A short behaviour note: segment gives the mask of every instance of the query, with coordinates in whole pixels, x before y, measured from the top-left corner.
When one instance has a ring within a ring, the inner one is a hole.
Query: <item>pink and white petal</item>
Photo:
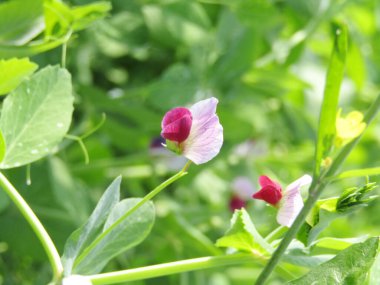
[[[303,186],[309,185],[312,181],[312,177],[310,175],[306,174],[307,175],[304,175],[300,178],[293,182],[287,186],[285,192],[292,191],[295,189],[297,189],[297,192]]]
[[[219,100],[214,97],[211,97],[211,98],[200,101],[191,106],[190,109],[192,115],[193,121],[198,121],[199,125],[206,123],[216,112],[216,108]]]
[[[311,183],[313,178],[309,175],[303,175],[302,177],[293,182],[289,185],[287,187],[283,194],[283,196],[277,216],[277,222],[284,226],[290,227],[301,210],[303,206],[303,200],[300,192],[300,188]]]
[[[194,114],[193,117],[193,123],[191,128],[189,137],[183,142],[183,155],[187,158],[192,161],[196,164],[202,164],[207,162],[216,156],[219,152],[223,143],[223,128],[219,122],[219,118],[215,113],[206,120],[194,120]]]
[[[285,192],[281,202],[280,207],[277,214],[277,222],[281,225],[289,227],[291,226],[299,213],[303,207],[303,200],[299,190],[299,188],[294,188],[290,191]]]

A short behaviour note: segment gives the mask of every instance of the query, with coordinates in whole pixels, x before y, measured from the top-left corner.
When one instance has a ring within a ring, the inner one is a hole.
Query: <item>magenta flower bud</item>
[[[177,107],[167,112],[164,117],[161,124],[162,128],[161,136],[167,140],[174,141],[180,143],[186,140],[189,136],[192,123],[192,118],[190,110],[186,108],[182,107]]]
[[[245,207],[246,205],[246,201],[239,197],[240,196],[234,195],[230,198],[229,205],[229,207],[232,212],[235,212],[233,211],[238,210]]]
[[[202,101],[195,104],[188,109],[181,107],[175,108],[166,113],[162,121],[162,131],[161,135],[167,140],[167,148],[179,154],[181,154],[196,164],[201,164],[207,162],[216,156],[219,152],[223,143],[223,128],[219,122],[219,118],[216,114],[216,107],[219,101],[213,97]]]
[[[258,199],[263,200],[268,203],[274,206],[277,206],[278,202],[281,200],[282,196],[282,189],[280,185],[266,176],[260,176],[259,179],[259,183],[262,188],[252,196],[254,199]]]

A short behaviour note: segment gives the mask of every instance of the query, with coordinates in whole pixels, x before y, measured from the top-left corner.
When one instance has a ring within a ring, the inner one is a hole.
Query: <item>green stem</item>
[[[204,257],[185,260],[167,263],[132,269],[94,275],[88,276],[93,285],[97,285],[112,284],[131,281],[148,279],[151,278],[185,272],[199,270],[216,267],[226,266],[250,262],[257,262],[256,256],[249,254],[233,254],[235,255],[216,256]]]
[[[66,67],[66,60],[67,46],[67,42],[65,42],[64,44],[63,42],[62,48],[61,63],[61,67],[64,68]]]
[[[158,194],[164,189],[171,184],[180,178],[186,175],[187,173],[186,171],[192,161],[188,161],[182,170],[162,183],[150,192],[139,202],[121,217],[94,240],[83,252],[75,261],[74,267],[82,261],[97,245],[103,238],[108,235],[111,231],[132,214],[139,208]]]
[[[294,222],[267,264],[263,271],[262,271],[255,284],[260,285],[264,283],[274,269],[284,253],[304,222],[309,212],[314,206],[314,205],[325,188],[331,180],[331,178],[336,172],[345,160],[359,140],[360,140],[361,136],[359,136],[350,143],[343,147],[328,170],[322,173],[320,177],[314,177],[312,184],[309,190],[309,196],[304,206]],[[364,120],[368,126],[377,114],[380,104],[380,94],[370,107],[365,115]]]
[[[14,203],[29,224],[36,235],[40,241],[47,255],[53,270],[54,278],[55,281],[61,277],[63,271],[63,267],[60,258],[60,256],[53,242],[45,229],[42,224],[29,206],[15,188],[4,175],[0,172],[0,185]]]
[[[296,235],[299,230],[304,222],[309,212],[313,207],[316,201],[317,201],[325,186],[325,184],[319,184],[319,187],[314,189],[310,189],[310,195],[301,211],[292,225],[285,235],[279,246],[276,249],[271,258],[257,279],[255,284],[258,285],[264,284],[265,280],[267,279],[278,263],[288,247],[290,243]]]

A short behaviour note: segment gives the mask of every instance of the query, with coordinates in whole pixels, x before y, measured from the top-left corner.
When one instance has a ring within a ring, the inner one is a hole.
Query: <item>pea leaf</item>
[[[266,254],[272,252],[273,248],[265,241],[257,231],[248,214],[244,208],[240,210],[236,210],[231,220],[231,226],[224,236],[217,240],[216,246],[221,247],[230,247],[234,248],[238,250],[250,252],[258,252]]]
[[[103,230],[103,234],[99,235],[97,239],[83,251],[75,263],[73,272],[77,274],[92,274],[100,272],[110,259],[119,254],[135,246],[143,241],[147,237],[151,230],[155,219],[155,210],[152,202],[147,202],[126,218],[120,220],[127,212],[143,199],[137,198],[131,198],[129,199],[124,199],[113,207],[105,223]]]
[[[364,284],[367,274],[371,267],[375,259],[377,253],[379,242],[379,237],[368,238],[365,242],[355,244],[340,252],[332,259],[311,270],[307,274],[300,278],[289,282],[286,284],[293,285],[325,284],[334,285],[356,285]]]
[[[347,49],[348,34],[346,25],[338,22],[335,28],[334,26],[335,37],[335,41],[333,50],[330,61],[329,67],[327,73],[324,94],[324,98],[322,104],[319,124],[317,145],[316,146],[316,161],[314,175],[319,177],[322,159],[327,156],[332,146],[335,135],[335,125],[337,108],[341,83],[343,79]]]
[[[13,168],[33,162],[49,154],[52,150],[62,139],[67,132],[71,122],[71,118],[73,110],[73,100],[71,78],[67,70],[56,66],[49,66],[34,74],[30,79],[23,82],[12,93],[8,95],[4,101],[0,119],[0,128],[4,136],[6,147],[5,157],[1,163],[0,168]]]
[[[27,58],[17,59],[18,58],[13,58],[8,60],[0,60],[0,79],[1,77],[0,86],[0,95],[4,95],[8,93],[17,87],[23,80],[34,72],[38,67],[38,65],[32,62]]]
[[[90,4],[82,6],[73,7],[71,12],[73,17],[73,29],[76,31],[84,29],[91,25],[94,22],[105,17],[111,9],[111,4],[108,2],[95,2]]]
[[[65,276],[71,275],[73,266],[76,259],[83,249],[91,243],[101,231],[104,224],[112,208],[119,202],[120,196],[120,189],[121,177],[117,177],[110,185],[104,193],[98,203],[96,207],[87,221],[83,226],[72,233],[66,243],[64,249],[62,260],[64,267],[64,272]]]
[[[28,42],[42,32],[44,28],[43,11],[43,0],[14,0],[6,2],[0,4],[0,45],[22,45]]]

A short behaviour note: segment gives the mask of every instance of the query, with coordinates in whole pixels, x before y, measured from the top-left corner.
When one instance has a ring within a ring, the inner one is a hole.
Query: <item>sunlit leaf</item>
[[[330,63],[327,73],[324,93],[324,97],[321,109],[318,133],[318,139],[316,147],[315,175],[318,176],[320,172],[321,163],[323,158],[327,156],[332,146],[335,133],[335,122],[341,83],[343,79],[347,49],[348,34],[346,24],[338,24],[334,29],[335,35],[335,41],[333,51],[331,56]]]
[[[105,223],[103,230],[104,235],[100,235],[101,238],[97,238],[90,246],[86,248],[75,263],[73,271],[78,274],[91,274],[100,272],[107,263],[110,260],[117,255],[135,246],[143,241],[147,237],[151,230],[155,219],[155,210],[152,202],[147,202],[126,218],[121,221],[119,220],[124,215],[142,199],[139,198],[130,198],[121,201],[113,207]]]
[[[0,45],[21,45],[28,42],[42,32],[44,28],[43,11],[43,0],[11,0],[13,1],[2,2],[0,5]]]
[[[73,98],[71,81],[71,77],[67,70],[57,67],[48,66],[35,74],[28,80],[22,82],[12,93],[8,95],[4,101],[0,119],[0,128],[3,133],[6,145],[6,151],[5,156],[0,165],[0,168],[13,168],[33,162],[49,154],[52,150],[63,138],[70,126],[73,109]]]
[[[222,247],[230,247],[238,250],[250,252],[259,252],[267,254],[273,251],[273,249],[261,236],[257,231],[248,214],[244,208],[240,210],[236,210],[233,216],[231,221],[231,225],[230,229],[226,232],[224,236],[218,239],[215,246]]]
[[[83,226],[72,233],[66,243],[65,246],[62,260],[64,267],[65,277],[71,274],[75,260],[85,247],[91,243],[102,230],[104,224],[112,208],[119,202],[120,196],[120,189],[121,177],[117,177],[111,184],[103,194],[96,207],[87,221]]]
[[[0,60],[0,79],[1,77],[0,86],[0,96],[8,93],[17,87],[23,80],[34,72],[38,68],[37,64],[32,62],[27,58],[20,59],[15,58],[7,60]]]
[[[286,284],[293,285],[325,284],[334,285],[359,285],[364,284],[367,274],[375,259],[377,253],[379,241],[378,237],[373,237],[362,243],[355,244],[342,251],[335,257],[329,261],[318,266],[302,277]]]

